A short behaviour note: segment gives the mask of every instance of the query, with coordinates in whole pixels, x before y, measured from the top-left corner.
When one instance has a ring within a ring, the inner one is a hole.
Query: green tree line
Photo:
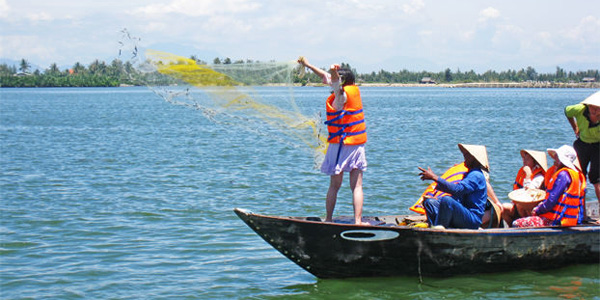
[[[117,59],[113,60],[110,64],[97,60],[93,61],[90,65],[86,66],[78,62],[68,69],[60,70],[56,63],[51,64],[48,68],[43,71],[37,70],[29,74],[31,66],[27,60],[22,59],[17,70],[17,66],[10,66],[6,64],[0,64],[0,87],[114,87],[123,84],[130,84],[134,85],[137,81],[128,74],[136,73],[131,63],[127,62],[124,63]]]
[[[97,59],[87,66],[78,62],[68,69],[60,70],[55,62],[43,71],[37,70],[30,73],[31,65],[26,59],[22,59],[18,67],[0,63],[0,87],[112,87],[124,84],[129,85],[142,85],[146,80],[148,76],[154,76],[157,74],[144,74],[136,71],[129,61],[124,63],[118,59],[113,60],[109,65]],[[422,71],[418,72],[406,70],[394,71],[381,70],[377,72],[365,73],[358,73],[348,64],[342,62],[341,67],[350,69],[354,72],[358,83],[418,83],[424,78],[428,78],[437,83],[468,83],[491,82],[521,82],[532,81],[555,82],[580,82],[585,78],[594,78],[595,82],[600,82],[600,75],[598,70],[593,70],[570,72],[556,66],[556,71],[551,73],[538,73],[534,68],[529,67],[518,70],[497,71],[489,70],[481,74],[472,70],[464,72],[460,70],[453,71],[449,68],[440,72],[434,72]],[[293,78],[293,82],[304,85],[310,83],[318,83],[322,80],[312,72],[308,72],[301,79],[296,73]],[[212,63],[216,65],[221,64],[252,64],[256,61],[248,60],[238,60],[234,61],[229,58],[215,58]],[[284,79],[276,76],[272,78],[268,82],[258,81],[252,81],[248,84],[283,83],[276,81]],[[191,55],[191,58],[201,64],[207,63]],[[164,84],[175,83],[167,80]]]
[[[406,70],[402,70],[398,72],[390,72],[383,70],[366,74],[362,74],[358,77],[365,82],[394,83],[410,83],[419,82],[422,78],[427,77],[438,83],[463,83],[486,82],[516,82],[537,81],[560,82],[580,82],[585,78],[594,78],[597,82],[600,78],[599,70],[592,70],[573,72],[566,72],[563,68],[557,67],[555,73],[538,73],[533,67],[527,67],[526,69],[502,71],[500,72],[489,70],[480,75],[472,70],[465,72],[459,70],[453,71],[448,68],[444,71],[435,73],[433,72],[413,72]]]
[[[465,72],[459,70],[453,71],[449,68],[440,72],[431,72],[425,71],[415,72],[404,69],[397,72],[392,72],[384,70],[362,74],[358,73],[349,64],[342,64],[341,67],[351,69],[356,75],[357,83],[386,83],[390,84],[395,83],[418,83],[425,78],[430,78],[432,82],[439,83],[458,84],[458,83],[513,82],[541,81],[542,82],[559,82],[563,83],[572,82],[581,82],[585,78],[594,78],[595,82],[600,82],[600,74],[599,70],[592,70],[572,72],[567,72],[559,66],[554,73],[538,73],[533,67],[529,67],[519,70],[509,70],[500,72],[489,70],[480,75],[472,70]],[[321,80],[317,75],[310,73],[306,79],[296,79],[296,82],[306,83],[309,82],[320,82]]]

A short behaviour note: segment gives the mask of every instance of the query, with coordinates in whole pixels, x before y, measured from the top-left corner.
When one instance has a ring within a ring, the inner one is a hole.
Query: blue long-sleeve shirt
[[[480,218],[483,216],[487,199],[487,186],[485,177],[480,169],[471,169],[459,183],[451,183],[438,176],[437,185],[437,189],[449,193],[466,208]]]
[[[535,215],[540,215],[551,211],[557,203],[558,204],[560,198],[571,184],[572,180],[568,172],[566,171],[560,171],[557,176],[555,180],[554,184],[551,189],[547,191],[549,195],[547,199],[542,202],[534,211]]]

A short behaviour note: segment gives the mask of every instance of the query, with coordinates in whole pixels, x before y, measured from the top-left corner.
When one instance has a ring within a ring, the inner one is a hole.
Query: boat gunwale
[[[447,234],[472,235],[478,235],[482,236],[487,235],[493,236],[510,235],[546,235],[550,234],[554,235],[578,233],[600,232],[600,224],[582,224],[574,226],[550,226],[540,227],[518,228],[492,228],[466,229],[450,228],[444,229],[424,228],[394,225],[392,226],[370,225],[360,225],[348,223],[341,223],[307,220],[308,217],[277,216],[258,214],[245,209],[235,208],[234,212],[258,218],[288,221],[300,223],[313,224],[320,224],[335,227],[349,227],[366,229],[389,230],[406,230],[420,232]],[[409,217],[414,215],[393,215],[389,216],[381,216],[381,218],[385,217],[389,218],[394,217]],[[375,216],[367,217],[364,218],[380,218]]]

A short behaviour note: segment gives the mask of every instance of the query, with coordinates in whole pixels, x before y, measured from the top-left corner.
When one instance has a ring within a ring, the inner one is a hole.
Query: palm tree
[[[96,59],[88,66],[88,70],[89,70],[91,74],[95,74],[99,71],[99,67],[100,63],[98,59]]]
[[[73,67],[73,72],[76,74],[80,74],[84,73],[85,69],[85,66],[78,62],[77,61]]]
[[[51,75],[55,75],[60,73],[60,71],[56,63],[52,63],[49,68],[46,72]]]
[[[122,61],[118,59],[114,59],[111,63],[110,66],[107,67],[109,76],[117,77],[118,79],[123,72],[123,65]]]
[[[31,66],[28,61],[23,58],[20,63],[20,65],[19,70],[24,73],[28,73],[27,72]]]

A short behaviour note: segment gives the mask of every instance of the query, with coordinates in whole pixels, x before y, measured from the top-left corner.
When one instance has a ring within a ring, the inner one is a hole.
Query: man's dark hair
[[[342,86],[350,85],[354,85],[355,83],[355,77],[352,71],[348,69],[342,68],[343,69],[339,69],[338,72],[340,76],[342,82]]]

